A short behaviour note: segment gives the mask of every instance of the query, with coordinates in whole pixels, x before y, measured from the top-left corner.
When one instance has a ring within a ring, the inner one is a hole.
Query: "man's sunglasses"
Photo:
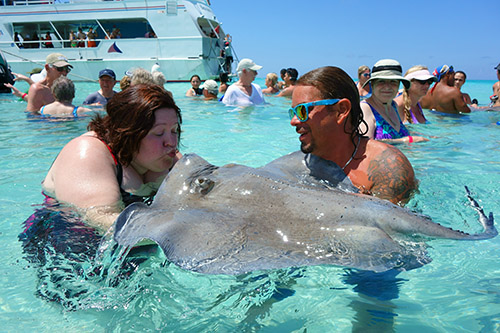
[[[294,107],[289,109],[289,113],[290,119],[293,119],[294,115],[302,122],[304,122],[308,120],[309,111],[309,107],[311,107],[321,105],[334,105],[340,101],[340,99],[327,99],[325,100],[320,100],[308,103],[305,103],[299,104]]]
[[[72,70],[71,69],[69,66],[59,67],[53,66],[53,68],[56,68],[58,72],[64,72],[68,73]]]
[[[369,73],[363,73],[362,75],[365,77],[369,77],[372,75]]]

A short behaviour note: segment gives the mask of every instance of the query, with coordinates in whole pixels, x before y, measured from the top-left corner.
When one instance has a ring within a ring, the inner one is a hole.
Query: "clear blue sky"
[[[230,0],[211,0],[211,6],[225,32],[232,35],[234,48],[239,58],[250,58],[264,67],[259,73],[259,77],[264,77],[269,72],[276,72],[285,67],[295,67],[300,75],[312,69],[327,65],[342,67],[352,78],[357,78],[357,68],[364,64],[370,67],[379,59],[390,58],[398,60],[403,65],[403,72],[413,65],[427,65],[431,71],[442,64],[453,65],[455,69],[465,71],[469,79],[496,80],[495,66],[500,62],[500,1],[426,0],[415,1],[339,0],[300,1],[296,0],[256,0],[252,1]]]

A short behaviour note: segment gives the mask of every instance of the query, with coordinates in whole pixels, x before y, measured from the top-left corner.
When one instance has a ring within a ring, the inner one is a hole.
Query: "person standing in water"
[[[254,80],[262,66],[256,64],[250,59],[242,59],[238,64],[237,69],[239,80],[228,88],[222,100],[223,103],[227,105],[242,106],[249,106],[263,104],[265,103],[262,91],[259,85],[253,83]]]
[[[435,69],[433,74],[437,79],[437,81],[433,87],[428,91],[426,95],[421,98],[420,102],[423,108],[434,110],[441,112],[454,114],[463,113],[470,113],[471,111],[464,100],[459,89],[454,86],[454,81],[455,73],[453,67],[445,64]]]

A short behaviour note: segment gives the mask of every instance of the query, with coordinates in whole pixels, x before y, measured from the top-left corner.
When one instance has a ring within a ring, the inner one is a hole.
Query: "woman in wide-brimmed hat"
[[[437,81],[435,76],[431,75],[427,67],[421,65],[417,65],[410,68],[405,74],[405,78],[411,81],[411,85],[408,89],[404,88],[403,93],[394,100],[398,105],[399,114],[404,124],[409,123],[426,123],[427,121],[425,117],[419,101],[421,97],[425,96],[430,86]]]
[[[399,142],[408,143],[423,141],[427,141],[427,139],[422,137],[412,137],[407,129],[403,124],[399,115],[397,105],[393,100],[398,91],[401,82],[407,90],[411,87],[411,82],[402,76],[402,71],[400,63],[395,60],[389,59],[384,59],[379,61],[373,66],[370,79],[365,82],[365,85],[371,83],[372,89],[372,95],[361,103],[361,107],[363,111],[364,119],[368,125],[367,136],[379,140],[386,140],[395,143]]]

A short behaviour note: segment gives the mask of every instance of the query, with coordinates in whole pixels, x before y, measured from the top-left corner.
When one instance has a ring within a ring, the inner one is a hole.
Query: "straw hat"
[[[364,86],[373,80],[381,79],[386,80],[398,80],[403,83],[403,84],[407,90],[411,86],[411,82],[409,80],[402,76],[402,68],[399,62],[395,60],[391,59],[382,59],[375,63],[373,67],[370,79],[365,82],[363,86]]]

